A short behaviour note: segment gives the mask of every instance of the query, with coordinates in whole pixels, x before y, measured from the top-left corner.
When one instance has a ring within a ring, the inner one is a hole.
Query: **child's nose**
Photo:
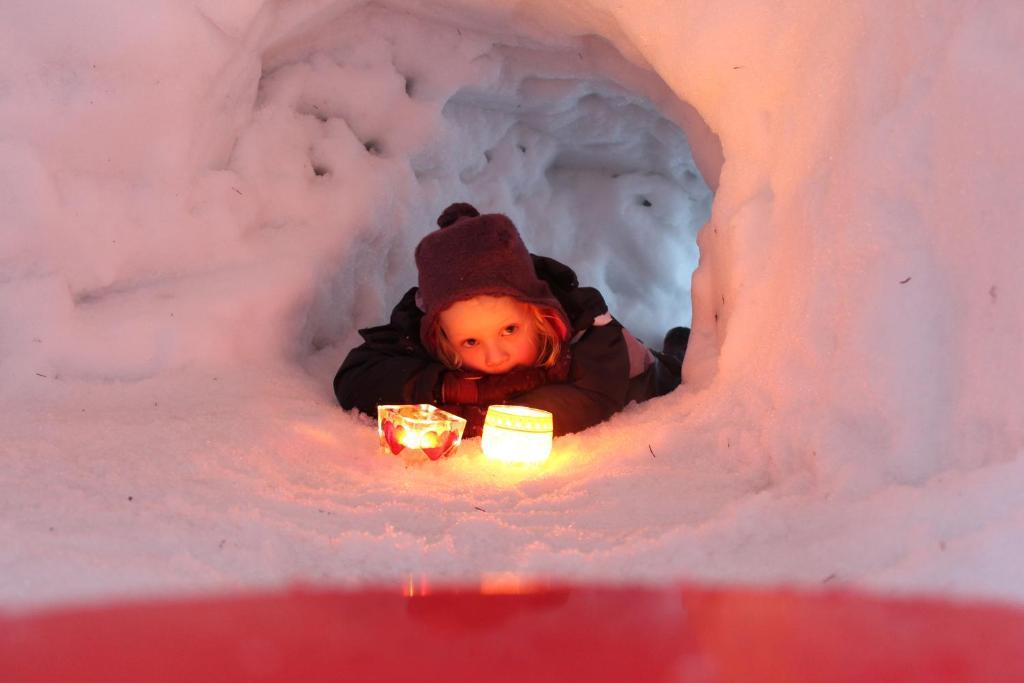
[[[488,366],[498,366],[504,364],[510,355],[499,345],[491,344],[486,347],[485,352],[485,361]]]

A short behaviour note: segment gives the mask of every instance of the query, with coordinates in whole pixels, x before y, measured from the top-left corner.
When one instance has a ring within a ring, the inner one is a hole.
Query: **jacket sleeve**
[[[554,430],[556,436],[580,431],[605,420],[625,406],[628,401],[630,365],[628,352],[622,326],[612,319],[608,324],[590,327],[571,348],[573,354],[569,380],[564,383],[547,384],[515,397],[508,402],[546,410],[553,414]]]
[[[360,330],[364,343],[350,351],[335,376],[333,386],[339,404],[346,409],[355,408],[371,416],[376,415],[376,407],[380,404],[411,403],[432,403],[436,401],[435,388],[446,368],[428,354],[419,341],[419,320],[421,316],[415,309],[414,289],[409,291],[394,310],[389,324]]]

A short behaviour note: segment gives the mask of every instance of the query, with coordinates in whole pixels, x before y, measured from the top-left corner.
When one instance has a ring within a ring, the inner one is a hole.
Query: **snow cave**
[[[1024,597],[1019,536],[1024,526],[1024,358],[1019,183],[1024,174],[1024,142],[1011,133],[1024,100],[1020,7],[939,5],[926,16],[882,0],[840,5],[801,0],[772,7],[750,0],[624,3],[607,0],[390,1],[270,0],[123,3],[107,0],[54,13],[24,2],[0,8],[0,372],[1,602],[10,607],[282,586],[298,580],[353,586],[419,580],[441,583],[509,576],[640,584],[682,580],[863,588],[1018,600]],[[681,389],[559,440],[549,462],[532,468],[489,463],[471,440],[452,459],[419,465],[380,455],[374,422],[336,407],[329,381],[360,327],[379,323],[415,277],[411,250],[452,200],[512,216],[531,250],[565,260],[605,294],[613,313],[652,346],[672,325],[693,324]]]

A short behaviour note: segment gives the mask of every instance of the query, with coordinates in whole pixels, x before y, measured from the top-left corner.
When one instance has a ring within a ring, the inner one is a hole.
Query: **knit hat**
[[[511,220],[503,214],[480,214],[475,207],[466,203],[454,203],[444,210],[437,220],[439,228],[422,239],[414,253],[419,275],[417,302],[425,314],[421,322],[420,335],[423,343],[429,351],[436,352],[436,340],[431,337],[436,317],[454,303],[482,295],[499,297],[507,296],[548,309],[554,314],[555,327],[565,342],[570,328],[564,309],[552,293],[547,283],[537,277],[530,254]]]

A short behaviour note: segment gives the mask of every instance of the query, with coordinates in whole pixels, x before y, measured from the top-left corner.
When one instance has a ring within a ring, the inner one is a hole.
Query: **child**
[[[467,419],[465,437],[479,436],[488,405],[504,402],[551,411],[556,435],[576,432],[603,421],[630,403],[668,393],[680,383],[680,367],[689,330],[675,327],[666,339],[676,347],[668,353],[651,353],[610,315],[598,290],[579,286],[574,271],[553,259],[529,254],[512,221],[502,214],[481,215],[470,204],[460,203],[449,206],[437,220],[440,229],[423,238],[415,252],[420,284],[407,292],[393,311],[388,325],[359,330],[365,342],[349,353],[333,380],[339,404],[375,416],[378,404],[431,403]]]

